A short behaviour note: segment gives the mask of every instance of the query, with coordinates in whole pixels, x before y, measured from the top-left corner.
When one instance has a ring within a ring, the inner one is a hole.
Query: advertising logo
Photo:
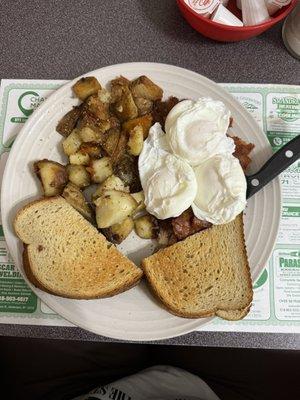
[[[23,93],[22,93],[18,99],[18,102],[17,102],[19,109],[24,116],[13,117],[11,118],[11,122],[18,123],[24,123],[33,112],[45,99],[36,92],[34,91],[27,91]]]

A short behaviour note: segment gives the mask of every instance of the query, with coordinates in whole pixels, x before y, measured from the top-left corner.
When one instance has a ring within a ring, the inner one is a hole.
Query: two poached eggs
[[[140,155],[138,164],[140,177],[145,196],[146,211],[160,219],[165,219],[178,216],[191,206],[196,217],[214,224],[221,224],[229,222],[245,209],[246,201],[246,179],[238,159],[233,156],[235,148],[234,141],[226,135],[230,121],[230,113],[222,102],[207,98],[201,98],[196,101],[186,100],[179,102],[169,113],[166,120],[164,133],[159,123],[154,124],[150,129],[148,137],[145,141]]]

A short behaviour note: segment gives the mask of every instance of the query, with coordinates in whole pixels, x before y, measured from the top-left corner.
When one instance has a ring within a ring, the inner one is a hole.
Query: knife
[[[292,164],[299,159],[300,155],[300,135],[298,135],[279,150],[265,163],[259,171],[252,175],[246,176],[247,186],[247,191],[246,198],[248,199],[263,188],[266,185]]]

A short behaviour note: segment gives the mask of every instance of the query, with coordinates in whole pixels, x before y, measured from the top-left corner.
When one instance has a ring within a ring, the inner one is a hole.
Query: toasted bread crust
[[[24,271],[28,279],[33,285],[39,289],[49,293],[52,294],[54,294],[51,292],[38,281],[33,274],[31,270],[27,249],[28,245],[24,244],[23,247],[23,251],[22,255],[23,265]]]
[[[219,310],[216,312],[216,316],[229,321],[237,321],[242,319],[245,317],[246,317],[250,310],[252,304],[250,303],[247,307],[242,309],[230,311],[226,310]]]

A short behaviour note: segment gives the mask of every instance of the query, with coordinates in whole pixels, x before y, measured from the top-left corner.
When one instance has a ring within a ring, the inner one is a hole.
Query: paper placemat
[[[269,262],[254,285],[254,301],[249,315],[242,321],[228,322],[218,318],[198,330],[205,331],[226,331],[300,333],[300,159],[281,175],[283,206],[280,229],[276,245]],[[240,84],[222,84],[226,89],[231,92],[257,121],[267,136],[274,151],[278,150],[283,145],[300,133],[300,86]],[[7,248],[1,224],[0,227],[0,323],[63,326],[73,326],[69,323],[50,309],[30,290],[15,266]],[[0,180],[1,180],[9,152],[15,138],[23,124],[34,111],[53,91],[61,86],[66,81],[34,80],[2,80],[0,90]]]

